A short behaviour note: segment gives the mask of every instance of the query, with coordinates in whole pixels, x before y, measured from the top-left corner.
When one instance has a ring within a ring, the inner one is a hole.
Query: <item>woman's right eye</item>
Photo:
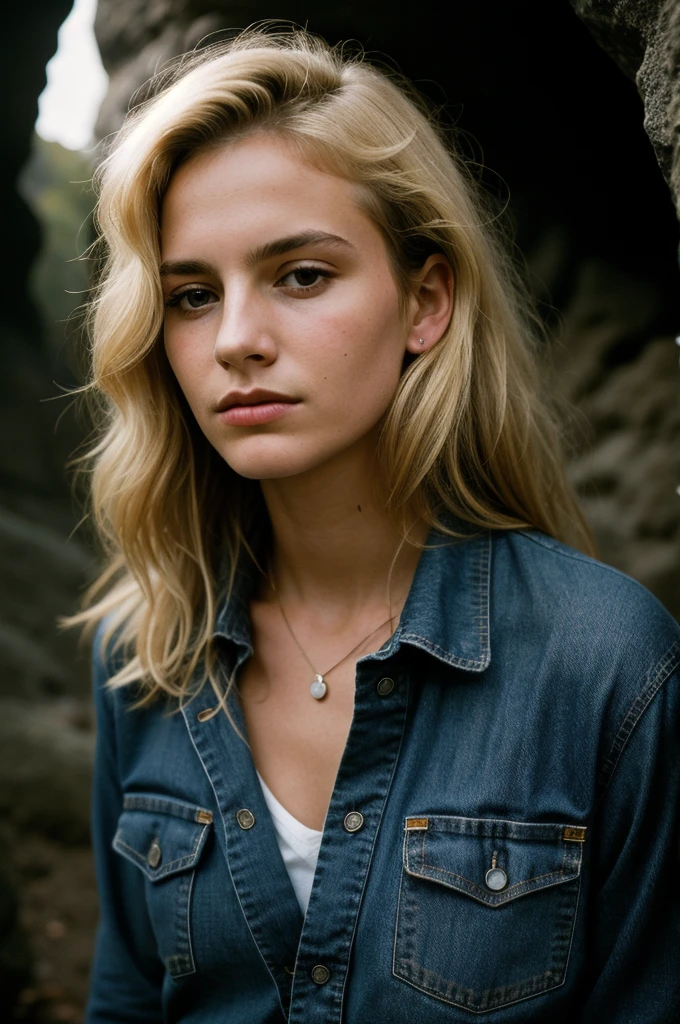
[[[166,301],[166,308],[177,308],[186,313],[198,310],[217,301],[217,296],[210,289],[192,287],[187,289],[172,296]]]

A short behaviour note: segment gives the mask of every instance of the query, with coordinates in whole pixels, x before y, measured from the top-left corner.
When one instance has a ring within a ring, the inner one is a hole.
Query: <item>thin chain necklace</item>
[[[286,614],[277,588],[272,577],[271,582],[284,622],[291,637],[315,675],[315,679],[310,686],[311,696],[318,701],[322,700],[328,692],[328,686],[325,678],[387,624],[391,622],[393,617],[391,616],[368,634],[337,662],[324,672],[319,672],[312,663],[307,654],[299,642],[291,626]]]

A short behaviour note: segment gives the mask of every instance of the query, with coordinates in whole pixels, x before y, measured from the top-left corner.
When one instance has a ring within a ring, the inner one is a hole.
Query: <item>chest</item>
[[[340,667],[328,679],[326,697],[316,701],[309,691],[315,678],[310,668],[296,659],[268,664],[255,655],[244,667],[239,686],[239,695],[251,753],[255,766],[275,796],[292,815],[311,829],[322,829],[353,716],[355,660]]]
[[[238,692],[251,753],[255,766],[276,798],[299,821],[310,828],[322,830],[354,714],[357,660],[367,649],[352,651],[358,633],[361,638],[362,624],[344,634],[304,637],[309,654],[286,627],[277,607],[254,603],[250,606],[255,651],[240,672]],[[386,626],[371,636],[371,650],[380,647],[391,631]],[[323,675],[326,691],[322,699],[315,699],[311,691],[318,674]]]
[[[553,772],[549,786],[545,784],[545,755],[532,740],[548,723],[525,705],[523,740],[508,744],[508,714],[500,699],[485,700],[479,686],[438,684],[431,671],[418,664],[410,672],[375,662],[358,666],[354,714],[331,795],[308,914],[304,925],[283,867],[247,747],[236,738],[224,715],[200,721],[200,709],[187,709],[185,719],[199,759],[190,778],[145,780],[145,791],[177,793],[213,812],[204,845],[196,845],[194,833],[204,828],[193,814],[186,819],[186,848],[171,849],[180,834],[176,813],[158,816],[157,803],[132,813],[147,830],[139,847],[141,860],[155,837],[176,872],[146,880],[146,901],[163,956],[172,967],[190,928],[193,971],[208,985],[229,977],[228,991],[241,994],[240,1011],[251,1021],[280,1020],[272,1005],[278,991],[290,1022],[352,1022],[370,1020],[461,1022],[483,1009],[492,1021],[562,1020],[579,975],[554,953],[568,950],[570,936],[576,935],[571,963],[578,965],[581,949],[577,913],[580,878],[586,903],[588,843],[565,843],[563,826],[580,824],[588,817],[590,800],[579,799],[579,779],[573,771]],[[495,861],[508,879],[505,888],[492,891],[485,881]],[[269,1008],[253,1011],[251,994],[268,994]],[[134,834],[120,850],[128,857]],[[584,776],[592,777],[592,765],[584,765]],[[181,920],[174,913],[183,896]],[[490,959],[489,948],[503,953]],[[236,724],[243,724],[234,704]]]

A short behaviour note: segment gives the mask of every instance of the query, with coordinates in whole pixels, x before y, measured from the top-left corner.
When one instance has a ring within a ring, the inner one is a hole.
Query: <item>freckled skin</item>
[[[397,386],[409,335],[408,317],[403,314],[382,235],[367,215],[357,207],[353,184],[304,163],[283,141],[260,135],[216,151],[200,153],[181,167],[172,179],[162,209],[162,261],[198,260],[212,266],[210,274],[174,275],[164,280],[166,299],[191,286],[200,308],[172,306],[166,312],[164,339],[168,359],[198,423],[210,442],[237,473],[253,479],[273,479],[310,472],[355,447],[374,448],[377,429]],[[215,406],[232,389],[247,391],[257,387],[272,390],[298,401],[283,417],[268,424],[247,427],[227,425],[216,415]],[[343,237],[352,246],[342,250],[317,242],[249,266],[245,254],[259,245],[310,230]],[[307,270],[301,280],[295,270]]]

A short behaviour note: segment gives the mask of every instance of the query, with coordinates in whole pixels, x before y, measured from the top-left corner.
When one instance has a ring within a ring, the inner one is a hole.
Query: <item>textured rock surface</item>
[[[11,4],[4,10],[0,77],[3,99],[3,158],[0,164],[0,189],[4,248],[11,265],[11,283],[0,311],[0,349],[2,353],[0,396],[0,1018],[12,1019],[12,1005],[37,968],[21,927],[24,920],[24,880],[11,867],[23,835],[7,828],[10,820],[21,822],[24,838],[28,827],[81,841],[87,836],[87,814],[92,735],[80,734],[66,750],[61,745],[75,729],[68,725],[66,712],[52,706],[59,693],[75,701],[86,685],[86,672],[76,667],[76,638],[59,636],[55,616],[73,608],[86,574],[87,556],[80,544],[65,544],[76,520],[63,469],[67,448],[54,430],[60,407],[44,400],[57,394],[53,359],[28,288],[29,269],[41,243],[38,222],[15,186],[17,177],[29,154],[39,95],[45,84],[45,65],[57,47],[57,30],[71,8],[71,0],[37,0],[29,5]],[[24,1005],[21,1020],[56,1019],[33,1016]]]
[[[653,293],[602,264],[589,262],[582,267],[571,305],[565,310],[562,340],[555,352],[556,386],[578,411],[574,424],[575,448],[569,472],[596,535],[600,557],[644,583],[680,619],[680,495],[675,491],[680,475],[680,403],[678,399],[678,348],[673,337],[651,337],[634,357],[621,362],[617,351],[629,336],[644,332],[655,302]]]
[[[612,55],[624,72],[636,82],[644,103],[645,115],[645,128],[653,145],[662,171],[673,192],[677,212],[680,218],[680,4],[675,0],[572,0],[572,4],[579,15],[587,23],[602,46]]]
[[[89,835],[89,797],[93,744],[93,737],[89,703],[66,698],[37,703],[11,698],[0,698],[0,812],[15,824],[69,843],[86,843]]]

